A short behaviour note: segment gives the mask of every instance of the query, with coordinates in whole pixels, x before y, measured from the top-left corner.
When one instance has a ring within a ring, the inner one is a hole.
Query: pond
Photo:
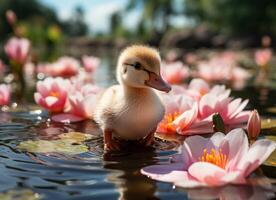
[[[185,139],[180,136],[167,140],[156,138],[153,147],[143,148],[130,143],[127,151],[116,153],[104,153],[103,148],[103,140],[100,132],[94,122],[90,121],[68,124],[56,123],[48,120],[48,113],[33,105],[22,106],[18,105],[6,112],[0,113],[0,171],[1,175],[0,184],[0,192],[14,190],[13,199],[18,197],[18,193],[24,189],[26,195],[35,199],[53,199],[60,200],[79,199],[120,199],[124,200],[147,199],[185,199],[194,198],[201,199],[205,198],[248,199],[257,195],[257,199],[269,199],[275,197],[275,193],[269,188],[265,189],[255,186],[231,186],[209,189],[194,189],[187,190],[176,188],[171,184],[154,181],[140,174],[140,169],[145,166],[157,163],[164,164],[170,162],[171,156],[176,154],[179,141]],[[263,117],[272,118],[276,115],[266,109],[275,106],[276,91],[272,89],[258,88],[249,86],[240,91],[233,91],[231,95],[251,99],[248,108],[257,108]],[[64,133],[71,133],[73,142],[68,146],[61,143],[59,147],[69,152],[75,149],[78,153],[68,153],[64,152],[54,153],[45,153],[41,152],[31,153],[19,148],[23,141],[40,140],[47,141],[64,139]],[[96,83],[105,87],[115,83],[115,74],[112,66],[116,62],[104,59],[99,70],[96,75]],[[263,164],[261,168],[265,176],[276,179],[275,168]],[[82,139],[81,133],[90,134],[88,138]],[[275,132],[263,133],[273,135]]]

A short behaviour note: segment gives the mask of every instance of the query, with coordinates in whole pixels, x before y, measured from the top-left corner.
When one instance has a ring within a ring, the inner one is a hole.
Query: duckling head
[[[162,78],[160,74],[161,60],[160,56],[158,51],[150,47],[145,46],[141,45],[136,45],[125,48],[120,55],[117,66],[117,79],[119,83],[130,87],[139,88],[145,88],[150,87],[161,91],[170,92],[171,88]]]

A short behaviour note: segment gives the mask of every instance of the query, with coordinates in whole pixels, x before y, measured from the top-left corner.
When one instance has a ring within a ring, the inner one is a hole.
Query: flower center
[[[53,96],[58,98],[60,95],[60,94],[61,93],[52,91],[51,93],[50,91],[50,96]]]
[[[180,112],[173,112],[175,113],[170,113],[164,116],[163,120],[161,121],[159,125],[161,129],[162,128],[163,130],[167,130],[165,131],[169,133],[174,133],[176,132],[176,128],[173,126],[173,122],[180,114]]]
[[[203,154],[199,159],[199,161],[208,162],[218,166],[224,169],[225,169],[225,167],[227,163],[227,159],[228,159],[226,155],[222,153],[222,149],[216,150],[212,148],[210,152],[207,152],[207,149],[204,149]]]

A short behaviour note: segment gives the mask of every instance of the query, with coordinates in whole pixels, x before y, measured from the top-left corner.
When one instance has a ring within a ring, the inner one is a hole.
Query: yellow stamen
[[[52,91],[52,93],[51,91],[49,96],[53,96],[58,98],[60,95],[60,94],[61,93],[57,92]]]
[[[221,149],[217,150],[216,150],[212,148],[210,152],[207,152],[207,149],[205,149],[203,150],[203,154],[199,159],[199,161],[208,162],[218,166],[224,169],[227,163],[228,158],[227,157],[225,154],[223,154]]]
[[[175,113],[170,113],[164,116],[163,120],[159,123],[160,128],[165,129],[167,133],[174,133],[176,132],[176,128],[173,125],[173,121],[181,114],[178,112],[173,112]]]

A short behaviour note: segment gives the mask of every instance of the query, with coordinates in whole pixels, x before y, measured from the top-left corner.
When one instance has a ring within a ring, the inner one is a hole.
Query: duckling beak
[[[145,81],[145,85],[146,85],[155,89],[166,92],[168,93],[171,89],[171,86],[166,83],[162,78],[161,76],[156,74],[152,72],[149,72],[149,80]]]

